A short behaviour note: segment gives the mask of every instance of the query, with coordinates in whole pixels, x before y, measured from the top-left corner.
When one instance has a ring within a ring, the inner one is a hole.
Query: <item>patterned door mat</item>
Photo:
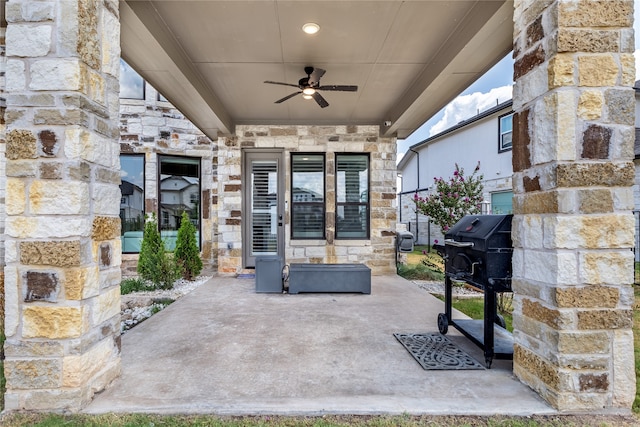
[[[481,370],[486,368],[466,353],[460,349],[446,337],[438,333],[424,334],[414,334],[394,333],[395,337],[425,370]]]

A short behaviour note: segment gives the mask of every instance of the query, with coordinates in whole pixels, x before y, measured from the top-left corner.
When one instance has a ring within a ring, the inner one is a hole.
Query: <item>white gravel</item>
[[[210,279],[213,276],[199,276],[192,281],[180,279],[174,282],[172,289],[164,290],[160,289],[152,291],[140,292],[129,294],[141,297],[162,298],[168,298],[176,300],[192,291]]]
[[[176,281],[171,289],[165,290],[160,289],[152,291],[138,292],[122,295],[121,300],[121,334],[160,311],[169,304],[161,302],[163,300],[176,300],[187,294],[209,280],[213,276],[198,276],[195,280],[191,281],[180,279]]]
[[[454,283],[452,287],[452,295],[459,297],[483,297],[483,292],[474,289],[468,286],[463,283]],[[445,289],[444,283],[441,282],[414,280],[412,282],[421,288],[432,294],[439,295],[444,295]]]

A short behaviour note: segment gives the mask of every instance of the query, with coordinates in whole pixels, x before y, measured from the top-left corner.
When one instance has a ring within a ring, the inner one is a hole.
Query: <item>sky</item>
[[[399,162],[410,146],[418,143],[455,125],[461,121],[467,119],[500,103],[511,99],[513,80],[513,63],[512,54],[510,53],[484,75],[406,139],[398,140],[398,155],[397,159]],[[635,51],[636,73],[636,80],[640,80],[640,0],[634,0],[634,7]]]

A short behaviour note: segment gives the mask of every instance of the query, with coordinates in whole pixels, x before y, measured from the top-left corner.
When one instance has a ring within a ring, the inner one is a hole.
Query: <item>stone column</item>
[[[515,295],[514,330],[514,373],[556,408],[562,410],[629,409],[634,399],[635,382],[632,326],[634,218],[632,214],[633,204],[634,76],[633,0],[588,1],[584,0],[516,0],[514,18],[514,111],[513,166],[514,170],[513,287]]]
[[[119,21],[117,0],[55,0],[51,1],[12,1],[6,3],[6,159],[6,318],[5,371],[7,379],[6,410],[77,411],[119,374],[120,298],[119,143],[118,115],[119,99]]]

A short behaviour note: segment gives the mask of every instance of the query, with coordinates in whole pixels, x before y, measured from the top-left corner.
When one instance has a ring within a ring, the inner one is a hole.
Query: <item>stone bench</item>
[[[321,292],[332,293],[345,292],[371,294],[371,272],[370,268],[363,264],[314,264],[292,263],[289,267],[289,294],[296,294],[300,292]]]

